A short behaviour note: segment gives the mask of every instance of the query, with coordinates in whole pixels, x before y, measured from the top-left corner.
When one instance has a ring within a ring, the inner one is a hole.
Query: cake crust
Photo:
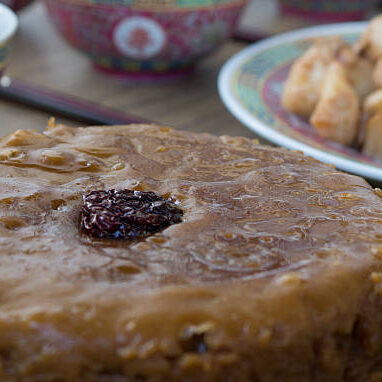
[[[6,381],[261,381],[382,381],[382,370],[377,368],[382,352],[382,288],[382,209],[381,192],[373,189],[361,178],[342,173],[300,153],[260,145],[248,139],[181,132],[154,125],[76,128],[52,126],[43,133],[21,130],[0,140],[0,290],[1,294],[0,327],[1,380]],[[79,214],[84,193],[100,189],[128,189],[154,192],[176,203],[184,212],[183,221],[147,238],[129,241],[91,239],[79,231]]]

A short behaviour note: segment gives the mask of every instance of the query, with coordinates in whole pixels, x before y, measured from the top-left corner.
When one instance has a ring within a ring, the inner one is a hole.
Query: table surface
[[[221,102],[217,90],[217,79],[220,68],[228,58],[245,47],[245,43],[230,41],[226,43],[215,53],[199,63],[194,74],[184,79],[165,83],[133,83],[103,74],[94,69],[86,57],[67,45],[54,30],[48,19],[42,4],[36,3],[20,14],[20,28],[14,41],[10,64],[6,73],[13,78],[76,96],[135,115],[180,129],[217,134],[241,135],[254,138],[256,136],[233,118]],[[31,128],[40,130],[44,128],[50,115],[46,113],[0,100],[1,129],[0,134],[3,135],[17,129]],[[78,123],[57,117],[58,122],[67,123],[77,127]]]

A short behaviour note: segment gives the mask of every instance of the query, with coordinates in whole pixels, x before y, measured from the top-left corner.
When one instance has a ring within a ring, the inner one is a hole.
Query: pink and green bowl
[[[44,0],[51,19],[56,28],[71,45],[88,55],[97,68],[113,74],[140,76],[155,76],[160,75],[173,76],[189,72],[197,60],[209,54],[231,35],[246,0],[164,0],[160,1],[150,0]]]
[[[338,22],[362,20],[368,17],[375,8],[379,1],[380,0],[279,0],[283,14],[296,17],[302,19],[308,20],[312,22]]]
[[[28,5],[34,1],[32,0],[0,0],[0,4],[1,3],[7,6],[16,12],[20,10]]]
[[[18,24],[17,18],[13,11],[4,5],[0,4],[0,79],[3,72],[8,62],[8,58],[11,40],[13,36],[16,31]]]

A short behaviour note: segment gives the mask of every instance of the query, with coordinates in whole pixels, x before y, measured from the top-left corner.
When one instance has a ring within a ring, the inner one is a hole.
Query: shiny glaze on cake
[[[187,133],[150,125],[78,128],[51,126],[43,133],[21,130],[0,140],[0,356],[4,381],[262,381],[367,381],[379,375],[375,363],[382,355],[382,312],[379,308],[382,277],[382,205],[380,191],[374,190],[361,178],[345,174],[300,153],[260,145],[248,139]],[[177,204],[184,212],[183,221],[145,239],[133,240],[94,240],[79,231],[79,214],[84,193],[100,189],[129,189],[153,191]]]

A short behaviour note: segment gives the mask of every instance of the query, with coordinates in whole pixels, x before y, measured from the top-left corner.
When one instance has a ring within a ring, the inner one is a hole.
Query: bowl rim
[[[5,28],[1,27],[0,30],[0,43],[6,42],[8,40],[14,35],[17,29],[18,25],[18,19],[15,13],[8,7],[2,4],[0,4],[0,21],[4,21],[0,23],[1,26],[5,20]]]

